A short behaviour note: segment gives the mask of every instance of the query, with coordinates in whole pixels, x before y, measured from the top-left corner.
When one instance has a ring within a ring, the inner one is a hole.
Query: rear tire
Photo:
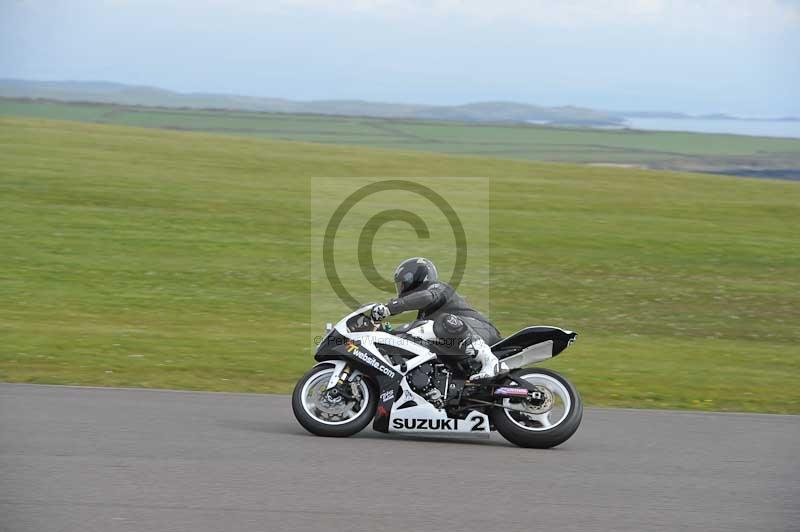
[[[374,417],[378,401],[378,396],[370,381],[362,380],[364,386],[360,389],[364,395],[362,401],[366,401],[366,405],[361,405],[353,419],[333,421],[323,421],[318,411],[308,412],[311,407],[308,399],[304,400],[304,390],[307,395],[314,392],[306,385],[315,381],[327,382],[327,377],[333,372],[334,366],[330,364],[320,364],[310,369],[298,382],[292,395],[292,407],[296,419],[304,428],[313,434],[326,437],[347,437],[357,433],[364,429]]]
[[[512,371],[514,376],[526,380],[532,379],[532,384],[544,386],[552,392],[554,396],[566,393],[561,403],[565,405],[564,412],[559,415],[560,420],[548,429],[544,424],[536,421],[530,422],[531,427],[523,428],[524,421],[514,421],[513,415],[525,420],[524,416],[500,407],[496,407],[491,410],[490,415],[493,423],[501,435],[511,442],[519,446],[529,448],[550,448],[561,444],[571,437],[577,430],[582,419],[583,405],[580,396],[574,386],[565,378],[554,371],[542,368],[530,368]],[[516,386],[517,384],[508,379],[502,384],[506,386]],[[524,406],[520,403],[508,403],[519,408]]]

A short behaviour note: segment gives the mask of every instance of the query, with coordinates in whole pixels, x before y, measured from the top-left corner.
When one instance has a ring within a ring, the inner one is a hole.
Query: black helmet
[[[425,285],[438,282],[438,273],[436,268],[430,260],[419,257],[405,259],[396,269],[394,273],[394,281],[398,297],[401,297]]]

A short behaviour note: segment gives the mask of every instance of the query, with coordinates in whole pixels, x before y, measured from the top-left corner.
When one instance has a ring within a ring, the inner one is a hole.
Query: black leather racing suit
[[[476,334],[490,346],[502,339],[499,332],[491,322],[479,312],[470,307],[467,303],[452,287],[445,283],[438,282],[421,287],[407,295],[390,300],[386,305],[392,315],[418,309],[417,320],[434,320],[433,330],[437,337],[443,339],[469,339],[471,334]]]

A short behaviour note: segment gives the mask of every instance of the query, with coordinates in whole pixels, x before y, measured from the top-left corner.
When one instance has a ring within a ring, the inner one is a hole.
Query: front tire
[[[378,397],[372,384],[362,378],[357,382],[357,388],[361,396],[359,400],[342,404],[331,405],[323,393],[327,387],[328,380],[333,373],[335,367],[331,364],[321,364],[312,368],[297,382],[292,397],[292,408],[297,421],[307,430],[316,435],[328,437],[347,437],[357,433],[365,428],[374,416],[377,407]]]
[[[542,368],[527,368],[513,371],[513,375],[545,390],[546,399],[543,406],[536,406],[524,400],[512,399],[505,399],[503,404],[515,410],[496,407],[490,413],[493,423],[502,436],[518,446],[530,448],[550,448],[561,444],[574,434],[581,422],[583,410],[582,400],[574,386],[565,378],[556,372]],[[509,379],[504,382],[502,386],[518,386]]]

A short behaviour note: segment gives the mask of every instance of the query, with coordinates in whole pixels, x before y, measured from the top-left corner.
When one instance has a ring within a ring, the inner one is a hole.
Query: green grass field
[[[199,131],[243,136],[443,153],[558,162],[638,165],[662,169],[759,174],[764,171],[776,171],[788,176],[800,177],[800,139],[783,139],[713,134],[560,128],[526,125],[496,125],[472,123],[261,113],[240,111],[188,110],[111,105],[23,101],[0,99],[0,116],[45,118],[190,131]]]
[[[451,156],[45,120],[0,118],[0,381],[272,392],[287,392],[311,362],[309,338],[322,324],[310,323],[309,181],[314,176],[488,176],[491,180],[491,313],[501,330],[508,333],[532,322],[561,325],[580,332],[580,340],[563,355],[547,364],[572,378],[590,405],[800,413],[800,244],[800,185],[793,182]]]

